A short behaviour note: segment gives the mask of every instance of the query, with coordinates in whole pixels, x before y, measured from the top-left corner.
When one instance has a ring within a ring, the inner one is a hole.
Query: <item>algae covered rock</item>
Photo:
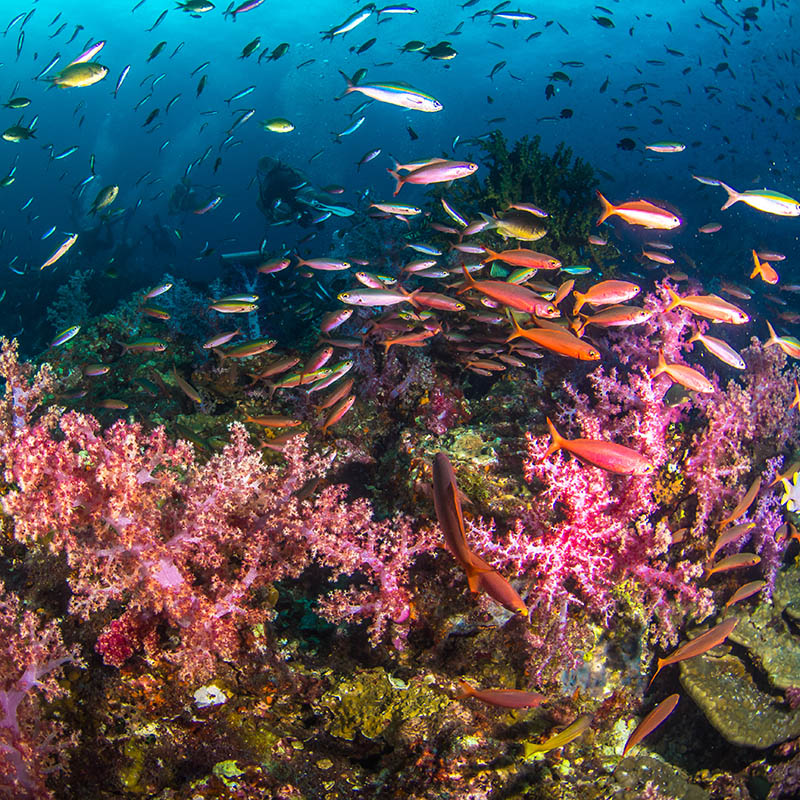
[[[790,710],[781,696],[769,694],[760,688],[741,660],[731,654],[716,658],[705,656],[690,659],[680,663],[680,682],[685,690],[703,712],[711,724],[730,742],[737,745],[764,749],[781,742],[800,736],[800,709]]]
[[[797,686],[800,682],[800,639],[792,633],[785,621],[775,614],[771,604],[762,601],[749,615],[741,614],[739,622],[734,630],[729,636],[729,640],[746,648],[758,667],[766,674],[771,684],[778,689],[785,689]]]
[[[450,704],[451,700],[445,695],[437,691],[423,679],[414,679],[407,683],[388,674],[380,667],[344,677],[320,699],[321,705],[328,709],[332,718],[327,730],[334,736],[349,740],[354,740],[359,733],[370,740],[382,736],[389,737],[408,720],[432,717]]]

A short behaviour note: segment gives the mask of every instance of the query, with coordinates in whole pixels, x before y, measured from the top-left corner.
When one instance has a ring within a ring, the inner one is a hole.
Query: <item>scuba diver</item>
[[[328,195],[312,186],[304,173],[276,159],[264,157],[258,160],[257,175],[259,186],[258,207],[271,225],[281,225],[295,222],[303,227],[308,227],[322,222],[330,216],[348,217],[354,214],[353,209],[328,203]]]
[[[171,192],[169,201],[168,214],[173,215],[187,213],[199,214],[204,209],[210,207],[220,195],[216,187],[210,187],[192,184],[185,175]]]

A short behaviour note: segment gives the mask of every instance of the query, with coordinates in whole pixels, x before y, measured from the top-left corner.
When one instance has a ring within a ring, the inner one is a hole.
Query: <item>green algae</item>
[[[413,680],[407,684],[400,684],[381,668],[359,671],[356,675],[343,677],[321,698],[320,703],[332,715],[328,730],[335,737],[353,741],[359,734],[369,739],[374,739],[389,734],[407,720],[432,716],[438,713],[450,703],[450,699],[421,680]]]

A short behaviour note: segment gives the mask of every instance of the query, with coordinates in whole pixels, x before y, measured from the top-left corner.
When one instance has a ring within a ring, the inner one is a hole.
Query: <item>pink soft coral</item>
[[[22,428],[6,446],[6,480],[17,488],[2,499],[4,510],[15,519],[15,537],[24,544],[66,554],[71,571],[71,612],[87,619],[112,605],[125,608],[125,616],[100,635],[99,649],[109,663],[118,664],[139,646],[153,650],[153,626],[165,623],[179,633],[177,648],[165,653],[188,675],[205,676],[212,672],[217,659],[234,660],[240,652],[240,627],[263,621],[268,613],[254,596],[258,589],[279,579],[298,576],[313,560],[332,568],[335,576],[360,572],[369,587],[358,593],[336,593],[324,603],[321,610],[337,620],[370,618],[375,642],[393,619],[400,627],[396,635],[402,637],[409,615],[408,571],[415,554],[433,544],[402,520],[374,523],[367,502],[346,503],[344,486],[329,486],[310,492],[330,468],[333,457],[309,454],[302,436],[291,441],[284,450],[286,466],[267,466],[240,424],[231,425],[231,442],[205,464],[198,463],[188,442],[171,443],[162,427],[146,433],[140,425],[119,421],[103,432],[93,417],[69,411],[59,419],[57,435],[42,423]]]
[[[66,662],[79,662],[76,653],[68,651],[64,646],[58,626],[54,621],[44,624],[31,612],[22,609],[19,599],[0,584],[0,705],[0,794],[17,798],[48,798],[52,796],[44,783],[45,775],[55,766],[62,767],[67,758],[69,741],[64,735],[62,727],[42,714],[42,699],[50,700],[64,693],[55,679]]]

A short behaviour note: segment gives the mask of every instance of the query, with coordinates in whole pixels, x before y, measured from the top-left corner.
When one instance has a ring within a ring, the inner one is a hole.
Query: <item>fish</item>
[[[523,741],[524,749],[524,756],[526,759],[535,754],[546,752],[563,747],[578,738],[590,727],[593,717],[590,715],[585,715],[577,719],[563,730],[547,739],[541,743],[535,743],[527,741]]]
[[[746,568],[759,564],[762,558],[758,555],[753,553],[740,552],[722,559],[706,568],[706,577],[722,572],[729,571],[733,569]]]
[[[667,291],[670,297],[670,302],[664,310],[665,313],[679,307],[686,307],[695,314],[710,319],[714,322],[723,322],[737,324],[743,324],[749,321],[749,316],[741,309],[716,295],[691,295],[681,298],[671,289],[667,286]]]
[[[761,261],[756,251],[752,249],[752,253],[754,264],[754,268],[749,276],[751,280],[758,275],[764,281],[769,284],[776,284],[779,280],[779,276],[777,272],[767,260]]]
[[[800,358],[800,340],[794,337],[788,336],[778,336],[771,324],[767,321],[767,325],[770,335],[764,346],[765,348],[776,345],[787,355],[793,358]]]
[[[702,634],[678,647],[673,653],[663,659],[659,658],[657,664],[657,669],[649,685],[653,683],[660,671],[665,667],[703,654],[724,642],[739,622],[739,617],[727,617],[723,621]]]
[[[295,266],[296,270],[305,267],[309,267],[310,269],[326,271],[342,271],[350,269],[352,265],[350,262],[341,260],[320,258],[304,259],[299,258]]]
[[[173,288],[173,284],[169,282],[160,284],[150,290],[144,295],[143,299],[152,299],[163,294]]]
[[[766,587],[767,583],[765,580],[755,580],[739,587],[729,599],[725,602],[725,609],[734,604],[750,597],[760,592]]]
[[[176,383],[183,392],[193,401],[199,404],[202,404],[202,398],[195,388],[191,384],[178,374],[177,370],[173,367],[172,374]]]
[[[260,124],[262,128],[266,131],[281,133],[287,133],[295,130],[295,125],[285,118],[278,117],[262,121]]]
[[[349,135],[355,132],[362,126],[366,119],[366,116],[361,116],[359,119],[342,132],[338,133],[332,132],[335,138],[336,143],[341,141],[341,137]]]
[[[379,148],[366,152],[359,161],[357,165],[357,169],[360,170],[361,166],[371,161],[378,156],[382,152],[382,148]]]
[[[517,338],[522,337],[546,349],[561,355],[585,361],[592,361],[600,359],[600,352],[591,344],[582,340],[565,330],[558,328],[554,329],[548,328],[531,328],[523,329],[512,315],[513,333],[506,339],[507,343]]]
[[[561,449],[565,449],[582,461],[615,474],[634,475],[645,475],[651,473],[654,469],[654,465],[638,452],[628,447],[604,440],[588,439],[566,439],[559,434],[551,420],[547,417],[547,423],[551,442],[542,458],[546,458]]]
[[[539,218],[526,213],[512,212],[504,212],[501,217],[489,216],[481,212],[481,216],[486,224],[486,229],[494,229],[502,238],[511,238],[523,241],[537,241],[547,235],[547,229]]]
[[[723,362],[736,369],[742,370],[746,368],[746,364],[740,354],[724,341],[720,339],[703,334],[698,330],[692,335],[688,341],[689,344],[699,341],[707,350]]]
[[[497,252],[487,247],[483,247],[487,256],[480,262],[484,264],[499,260],[514,266],[538,269],[561,269],[561,261],[556,257],[526,249],[509,249]]]
[[[370,98],[379,102],[399,106],[411,110],[431,113],[441,111],[443,107],[441,103],[430,95],[403,83],[384,83],[356,84],[340,70],[340,74],[344,77],[347,87],[341,97],[354,92],[359,92]]]
[[[33,128],[27,128],[21,125],[15,125],[7,129],[3,132],[2,137],[5,141],[17,143],[36,137]]]
[[[638,295],[642,288],[636,284],[628,281],[618,280],[606,280],[592,285],[585,293],[574,292],[576,302],[572,313],[576,316],[585,304],[594,305],[607,305],[625,303]]]
[[[705,234],[712,234],[717,232],[722,229],[722,224],[714,222],[710,222],[705,224],[699,228],[698,227],[698,232]]]
[[[40,267],[41,270],[54,264],[64,256],[76,242],[79,234],[75,233],[70,235],[62,243]]]
[[[645,145],[645,149],[648,150],[659,153],[679,153],[684,151],[687,145],[677,142],[671,142],[663,141],[661,142],[656,142],[649,145]]]
[[[177,4],[180,9],[191,14],[196,14],[205,13],[214,9],[214,4],[208,0],[177,0]]]
[[[728,193],[728,198],[720,209],[724,210],[741,201],[755,210],[779,216],[800,216],[800,203],[791,197],[769,189],[756,189],[739,192],[723,182],[712,178],[704,178],[693,175],[692,177],[704,184],[721,186]]]
[[[95,84],[103,80],[107,76],[109,69],[105,66],[95,62],[84,62],[69,65],[56,75],[49,79],[52,85],[67,88],[87,87]]]
[[[699,371],[686,365],[675,363],[668,364],[665,359],[663,350],[659,350],[657,368],[651,372],[651,377],[654,378],[661,374],[665,374],[673,381],[680,384],[686,388],[701,393],[713,393],[715,389],[713,383]]]
[[[483,280],[475,281],[462,263],[462,270],[465,277],[465,283],[457,292],[461,294],[471,289],[475,290],[497,302],[514,310],[526,313],[531,313],[541,317],[560,317],[560,311],[550,302],[525,287],[494,280]]]
[[[598,190],[596,193],[603,207],[602,213],[595,224],[600,225],[609,217],[615,215],[632,225],[640,226],[648,229],[671,230],[680,226],[683,222],[677,215],[650,202],[645,200],[628,201],[617,206],[612,205]]]
[[[167,348],[167,343],[154,337],[141,337],[129,343],[121,343],[123,347],[123,355],[129,352],[133,353],[154,352],[163,352]]]
[[[365,288],[345,291],[336,296],[339,300],[349,305],[355,305],[368,307],[377,306],[388,306],[406,302],[413,303],[413,292],[409,293],[401,289],[375,289]]]
[[[227,331],[222,333],[216,334],[207,340],[202,346],[205,349],[210,349],[222,346],[230,341],[237,336],[241,334],[241,329],[239,328],[233,331]]]
[[[74,325],[68,327],[56,335],[50,344],[50,347],[56,347],[61,345],[72,339],[79,333],[81,326],[79,325]]]
[[[106,42],[101,40],[87,49],[79,56],[67,65],[71,66],[74,64],[81,63],[92,60],[95,55],[105,46]]]
[[[470,550],[467,543],[460,496],[454,471],[446,454],[440,452],[434,457],[433,470],[433,494],[436,517],[443,532],[447,547],[467,574],[468,584],[471,592],[475,593],[483,591],[512,612],[527,616],[527,610],[524,603],[512,586],[490,565]]]
[[[356,398],[355,394],[350,394],[339,401],[332,409],[322,426],[323,435],[331,427],[339,422],[347,413],[351,409],[355,402]]]
[[[430,164],[412,170],[401,176],[399,170],[405,168],[395,162],[395,170],[386,169],[396,180],[396,187],[393,193],[395,197],[406,183],[424,185],[446,182],[466,177],[477,171],[478,165],[472,162],[453,161],[442,159]]]
[[[548,698],[538,693],[521,690],[509,689],[477,689],[464,680],[458,680],[457,699],[474,698],[488,704],[504,708],[517,709],[537,707]]]
[[[115,185],[109,185],[99,191],[90,209],[90,214],[95,214],[100,210],[112,204],[117,197],[119,192],[119,186]]]
[[[648,714],[644,718],[629,736],[624,746],[622,754],[623,757],[627,755],[628,751],[640,742],[650,733],[667,719],[674,710],[678,703],[680,698],[679,694],[676,693],[669,696],[659,704]]]
[[[376,7],[372,2],[363,8],[353,13],[343,22],[327,31],[323,31],[323,40],[333,40],[335,36],[343,35],[353,30],[369,18],[372,14],[376,12]]]
[[[235,22],[239,14],[253,10],[261,5],[265,0],[246,0],[234,9],[233,8],[233,2],[224,13],[225,17],[231,16],[234,22]]]
[[[230,103],[236,100],[241,99],[247,96],[256,90],[256,85],[251,85],[237,92],[229,98],[225,100],[226,104],[230,105]],[[204,75],[201,79],[201,84],[204,85],[206,76]],[[198,85],[198,95],[201,90]]]
[[[245,422],[247,422],[270,428],[297,427],[303,423],[299,420],[295,420],[289,417],[278,415],[269,415],[254,417],[250,415],[245,415]]]

